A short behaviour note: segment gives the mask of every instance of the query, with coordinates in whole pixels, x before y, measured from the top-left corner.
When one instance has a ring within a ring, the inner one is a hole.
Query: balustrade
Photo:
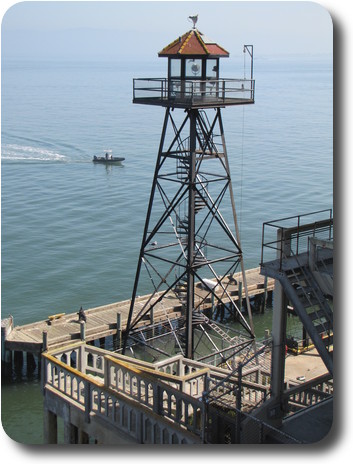
[[[244,376],[240,385],[236,376],[229,376],[222,369],[208,366],[196,361],[186,360],[180,356],[151,365],[144,362],[131,360],[127,362],[125,357],[83,344],[79,344],[59,351],[43,354],[44,367],[43,372],[43,390],[47,387],[57,392],[57,396],[77,404],[84,412],[85,421],[89,422],[93,416],[101,417],[107,424],[107,429],[112,426],[128,435],[138,442],[149,443],[200,443],[204,440],[208,441],[211,436],[207,430],[212,423],[218,423],[218,409],[211,405],[209,401],[225,405],[235,413],[224,415],[224,423],[231,441],[238,440],[234,435],[240,415],[239,400],[247,411],[263,403],[269,396],[268,373],[253,369]],[[329,376],[324,376],[306,387],[299,385],[293,386],[285,392],[285,398],[293,410],[314,404],[330,396],[333,389]],[[204,391],[212,392],[208,395],[208,402],[203,401]],[[241,384],[241,398],[237,393]]]
[[[117,360],[105,358],[98,352],[94,353],[91,347],[83,354],[87,362],[81,364],[87,366],[84,373],[80,372],[64,362],[68,357],[44,354],[45,367],[44,388],[48,385],[62,395],[76,402],[85,408],[86,421],[92,413],[102,418],[137,440],[149,443],[199,443],[200,428],[196,421],[196,415],[200,416],[201,404],[195,399],[183,394],[168,385],[161,387],[162,383],[147,379],[135,372],[130,372],[126,366],[120,366]],[[158,410],[160,416],[168,419],[168,423],[163,423],[163,419],[152,420],[150,416]],[[192,439],[184,434],[183,427],[197,434]],[[172,423],[178,424],[179,429],[170,430]],[[139,436],[141,425],[143,437]],[[108,369],[109,375],[103,369]]]

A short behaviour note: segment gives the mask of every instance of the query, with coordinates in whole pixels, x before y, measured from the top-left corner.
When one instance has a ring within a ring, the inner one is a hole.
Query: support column
[[[80,429],[79,428],[78,435],[78,443],[81,444],[89,444],[89,435],[84,431]]]
[[[192,110],[189,112],[190,124],[190,140],[189,169],[188,192],[188,240],[187,263],[187,296],[186,319],[186,357],[193,360],[193,340],[192,317],[192,312],[194,308],[194,284],[195,280],[193,267],[195,254],[195,186],[196,164],[196,120],[197,110]]]
[[[81,320],[80,323],[80,337],[82,341],[85,341],[86,337],[86,325],[85,321]]]
[[[271,375],[272,379],[271,390],[273,397],[277,397],[280,401],[284,387],[285,363],[285,352],[286,332],[287,310],[287,298],[279,282],[276,280],[274,295],[273,321],[272,326],[273,347],[272,358],[272,371]]]
[[[281,404],[284,388],[285,368],[286,325],[287,321],[287,311],[288,299],[281,285],[277,279],[275,283],[274,294],[273,317],[272,330],[273,344],[271,374],[271,396],[280,407]],[[278,243],[282,244],[280,257],[282,258],[285,252],[287,254],[287,244],[283,243],[282,231],[278,230]],[[273,413],[273,418],[280,418],[283,412],[279,409]]]
[[[36,368],[36,364],[35,359],[33,353],[29,352],[26,353],[27,363],[27,374],[30,375],[34,372]]]
[[[1,360],[7,364],[11,364],[12,366],[12,352],[6,349],[5,347],[5,343],[8,336],[11,332],[13,328],[13,318],[11,315],[10,317],[2,320],[1,323]]]
[[[45,407],[44,408],[43,420],[44,430],[43,436],[44,440],[44,444],[57,444],[57,415],[52,412]]]
[[[42,351],[44,352],[48,350],[48,333],[47,331],[43,331],[42,334],[42,338],[43,342]]]
[[[14,354],[14,362],[15,370],[20,371],[22,370],[23,364],[23,352],[21,351],[15,351]]]
[[[268,278],[269,277],[265,276],[264,281],[264,291],[261,306],[261,311],[260,309],[261,314],[264,314],[266,308],[267,302],[267,294]]]
[[[68,421],[64,421],[64,443],[67,444],[77,444],[78,442],[78,428],[72,424]]]

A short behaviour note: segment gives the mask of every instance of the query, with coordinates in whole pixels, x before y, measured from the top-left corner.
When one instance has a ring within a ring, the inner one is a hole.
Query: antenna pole
[[[253,80],[253,45],[244,45],[243,52],[247,51],[251,58],[251,80]]]

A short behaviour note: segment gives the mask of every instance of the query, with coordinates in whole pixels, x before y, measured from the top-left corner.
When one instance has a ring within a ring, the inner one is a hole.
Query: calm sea
[[[81,305],[88,308],[130,298],[164,114],[163,108],[132,105],[132,77],[165,77],[166,61],[156,59],[156,63],[67,62],[61,61],[5,61],[2,66],[2,143],[1,148],[2,248],[1,317],[13,315],[16,325],[44,319],[50,314],[77,311]],[[246,268],[256,267],[260,261],[261,229],[263,221],[329,208],[333,206],[332,67],[330,60],[306,58],[279,59],[261,57],[255,61],[256,105],[222,110]],[[26,377],[2,384],[2,422],[6,432],[15,440],[25,443],[42,443],[42,405],[38,381]],[[102,154],[105,149],[112,149],[114,154],[127,158],[121,166],[93,165],[92,156]],[[223,77],[243,77],[243,70],[228,63]],[[223,215],[230,220],[230,210]]]

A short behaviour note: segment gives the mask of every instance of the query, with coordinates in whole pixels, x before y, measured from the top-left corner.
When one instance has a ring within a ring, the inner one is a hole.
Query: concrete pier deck
[[[48,347],[52,348],[63,346],[73,340],[79,340],[81,336],[81,328],[76,311],[51,320],[45,320],[21,326],[15,326],[5,338],[5,349],[11,351],[23,351],[33,353],[41,353],[43,345],[43,332],[45,335]],[[85,328],[85,340],[90,341],[114,335],[117,333],[119,317],[121,330],[125,330],[130,307],[130,299],[84,310],[87,320]],[[181,317],[181,304],[173,292],[164,298],[154,309],[154,322]],[[274,279],[268,279],[266,284],[259,267],[245,271],[249,297],[263,293],[266,289],[269,293],[274,287]],[[235,301],[239,299],[238,286],[242,279],[241,272],[233,276],[238,283],[231,282],[226,288]],[[207,293],[199,284],[195,290],[195,299],[204,297]],[[150,296],[146,295],[137,298],[135,305],[142,305]],[[202,309],[209,307],[211,303],[205,303]],[[245,298],[245,291],[243,287],[242,298]]]

